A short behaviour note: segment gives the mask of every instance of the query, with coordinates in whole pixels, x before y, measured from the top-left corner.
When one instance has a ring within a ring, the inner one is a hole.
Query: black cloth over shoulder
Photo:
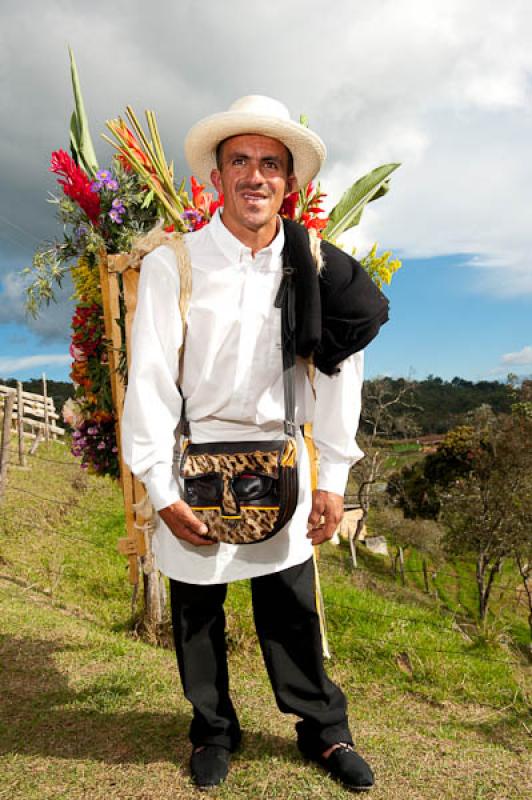
[[[296,353],[305,358],[313,355],[315,366],[325,374],[332,375],[339,371],[338,365],[350,355],[363,349],[376,337],[380,328],[388,319],[389,302],[372,280],[358,261],[330,243],[323,241],[321,245],[324,266],[319,276],[311,253],[308,233],[305,227],[293,221],[283,219],[285,238],[284,258],[295,270],[296,300]]]

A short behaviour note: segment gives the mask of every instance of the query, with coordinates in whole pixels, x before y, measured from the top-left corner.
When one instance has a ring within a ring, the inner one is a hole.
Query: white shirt
[[[181,383],[193,442],[253,440],[283,438],[284,414],[280,311],[273,304],[282,276],[283,225],[271,244],[255,255],[225,228],[218,211],[209,225],[185,236],[192,262],[192,290],[188,314]],[[122,455],[134,474],[144,483],[156,511],[180,499],[180,483],[173,470],[175,431],[180,419],[182,402],[177,383],[179,376],[178,354],[184,334],[178,305],[180,284],[175,255],[169,247],[161,246],[145,257],[142,265],[132,337],[131,363],[122,422]],[[175,579],[196,584],[222,583],[273,573],[307,560],[313,549],[306,535],[311,496],[308,456],[301,437],[297,440],[300,484],[298,506],[292,520],[272,539],[252,545],[215,544],[199,548],[176,538],[159,518],[152,546],[161,572]],[[343,362],[340,373],[330,377],[317,371],[313,395],[302,360],[296,364],[296,424],[312,421],[315,442],[320,452],[319,488],[343,495],[350,465],[363,455],[354,441],[359,419],[364,354],[358,352]]]

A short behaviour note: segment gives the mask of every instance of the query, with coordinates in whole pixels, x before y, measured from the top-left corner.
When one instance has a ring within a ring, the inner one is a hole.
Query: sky
[[[245,0],[191,2],[187,0],[87,2],[79,0],[0,0],[0,378],[16,377],[22,380],[45,373],[49,378],[67,379],[69,368],[69,285],[36,321],[25,316],[22,271],[40,242],[62,236],[47,196],[57,188],[48,168],[51,151],[68,147],[69,119],[73,107],[67,46],[74,49],[93,138],[101,167],[109,164],[112,150],[100,137],[106,120],[121,115],[128,103],[140,114],[148,107],[156,111],[167,155],[175,161],[177,177],[190,175],[181,150],[185,134],[197,119],[225,109],[242,94],[265,94],[284,101],[295,120],[303,112],[326,143],[329,157],[319,177],[330,208],[353,181],[381,163],[400,162],[387,195],[367,207],[361,224],[344,238],[362,257],[374,242],[404,262],[386,291],[391,303],[390,321],[366,353],[367,375],[464,377],[470,380],[505,380],[508,373],[532,376],[532,155],[532,5],[529,0],[395,0],[337,0],[332,7],[316,0],[274,0],[255,4]]]

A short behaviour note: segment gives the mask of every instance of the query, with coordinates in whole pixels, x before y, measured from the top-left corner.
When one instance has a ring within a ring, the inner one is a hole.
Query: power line
[[[14,229],[31,238],[38,243],[40,243],[40,241],[33,233],[29,231],[24,229],[15,223],[12,222],[6,218],[2,215],[0,215],[0,220]]]

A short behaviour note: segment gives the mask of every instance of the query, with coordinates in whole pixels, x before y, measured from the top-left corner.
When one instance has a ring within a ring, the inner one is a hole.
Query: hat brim
[[[326,149],[324,143],[317,134],[300,124],[292,121],[247,113],[229,111],[215,114],[201,120],[192,127],[186,137],[184,144],[185,155],[194,176],[204,183],[211,183],[211,171],[216,168],[216,150],[219,143],[230,137],[245,134],[258,134],[279,140],[288,148],[292,155],[294,163],[294,171],[298,188],[305,186],[317,175],[326,157]]]

